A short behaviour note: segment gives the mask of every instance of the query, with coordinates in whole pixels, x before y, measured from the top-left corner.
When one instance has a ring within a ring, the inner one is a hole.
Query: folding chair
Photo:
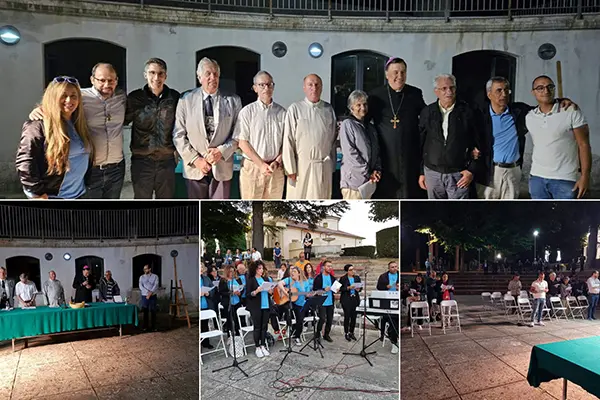
[[[254,343],[246,344],[245,339],[248,334],[252,333],[254,329],[251,319],[251,315],[249,311],[247,311],[246,307],[241,307],[237,309],[237,314],[238,324],[240,328],[240,332],[242,339],[244,342],[244,352],[247,356],[247,352],[246,348],[255,345]],[[242,326],[241,321],[242,316],[246,322],[246,326]],[[236,339],[231,339],[234,340]]]
[[[222,349],[226,357],[228,357],[223,337],[225,333],[220,329],[214,329],[207,332],[200,332],[200,342],[207,340],[211,338],[219,337],[220,343],[222,345]],[[214,310],[201,310],[200,315],[200,320],[203,321],[205,320],[212,321],[214,326],[218,327],[220,326],[219,321],[217,315]],[[218,343],[214,350],[212,350],[205,352],[203,348],[201,348],[201,356],[220,351]],[[200,357],[200,361],[202,364],[202,360]]]
[[[508,319],[509,315],[509,313],[513,310],[518,312],[519,307],[516,303],[514,296],[510,294],[506,294],[504,297],[505,313],[506,318]]]
[[[584,320],[587,316],[587,313],[589,306],[588,300],[586,296],[582,295],[581,295],[577,297],[577,299],[579,304],[582,308],[582,312],[584,316]]]
[[[566,300],[568,309],[571,313],[571,315],[574,319],[578,317],[578,316],[582,318],[583,319],[585,319],[585,314],[584,316],[583,311],[586,307],[585,306],[581,306],[577,300],[577,298],[573,296],[568,296]]]
[[[425,301],[420,301],[416,302],[412,302],[410,306],[411,326],[411,337],[414,337],[414,329],[418,324],[416,322],[420,320],[426,323],[429,331],[429,335],[431,336],[431,322],[429,312],[429,304]],[[418,316],[418,310],[422,310],[422,316]]]
[[[491,293],[489,292],[483,292],[481,294],[483,305],[483,306],[484,312],[491,303]]]
[[[550,298],[551,308],[555,318],[558,320],[560,319],[561,315],[565,317],[568,321],[567,309],[562,303],[560,297],[554,296]]]
[[[552,321],[552,309],[547,307],[547,304],[545,300],[544,303],[542,314],[542,321],[547,318],[550,321]]]
[[[499,292],[493,292],[491,295],[491,300],[492,308],[498,308],[501,306],[502,298],[502,294]]]
[[[529,293],[525,290],[521,290],[519,296],[520,297],[527,298],[529,297]]]
[[[461,330],[459,314],[457,303],[455,300],[445,300],[441,302],[442,327],[445,335],[446,331],[446,327],[452,327],[452,318],[455,318],[456,322],[455,327],[457,327],[459,332],[463,332]]]
[[[520,318],[523,323],[528,323],[531,321],[533,313],[533,308],[532,310],[531,304],[528,298],[524,298],[520,297],[517,300],[517,302]]]

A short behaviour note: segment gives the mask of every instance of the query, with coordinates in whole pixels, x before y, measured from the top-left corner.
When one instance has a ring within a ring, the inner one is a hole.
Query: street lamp
[[[533,261],[535,262],[537,254],[537,236],[539,235],[539,231],[537,230],[536,229],[533,233],[534,239],[534,259]]]
[[[497,256],[498,259],[500,260],[502,258],[500,253],[498,253]]]

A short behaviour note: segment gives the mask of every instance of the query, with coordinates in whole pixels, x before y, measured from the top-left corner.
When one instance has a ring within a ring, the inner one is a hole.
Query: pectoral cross
[[[397,123],[401,121],[396,117],[398,116],[394,116],[394,118],[389,122],[393,123],[393,128],[396,129],[397,127]]]

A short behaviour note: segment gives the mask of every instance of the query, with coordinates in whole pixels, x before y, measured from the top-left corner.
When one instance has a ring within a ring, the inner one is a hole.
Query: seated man
[[[15,287],[15,293],[19,301],[21,307],[36,307],[36,297],[37,289],[34,283],[28,280],[28,274],[22,273],[20,276],[20,282],[17,283]]]
[[[110,270],[107,270],[104,277],[101,278],[99,285],[99,290],[100,300],[103,302],[112,302],[114,296],[120,295],[120,289],[117,282],[112,278],[112,274]]]
[[[56,274],[53,270],[49,272],[49,279],[44,283],[42,287],[42,291],[46,300],[46,304],[51,307],[59,307],[60,305],[65,303],[64,289],[61,282],[56,279]]]

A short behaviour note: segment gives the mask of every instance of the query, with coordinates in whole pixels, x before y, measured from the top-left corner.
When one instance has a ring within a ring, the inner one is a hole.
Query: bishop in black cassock
[[[381,154],[382,166],[382,177],[373,198],[382,199],[398,198],[403,199],[425,198],[426,194],[418,185],[418,180],[420,173],[420,139],[418,127],[419,117],[422,109],[426,106],[421,89],[406,84],[406,62],[400,58],[394,57],[389,59],[385,66],[387,83],[382,87],[373,90],[369,95],[369,115],[377,130]]]

